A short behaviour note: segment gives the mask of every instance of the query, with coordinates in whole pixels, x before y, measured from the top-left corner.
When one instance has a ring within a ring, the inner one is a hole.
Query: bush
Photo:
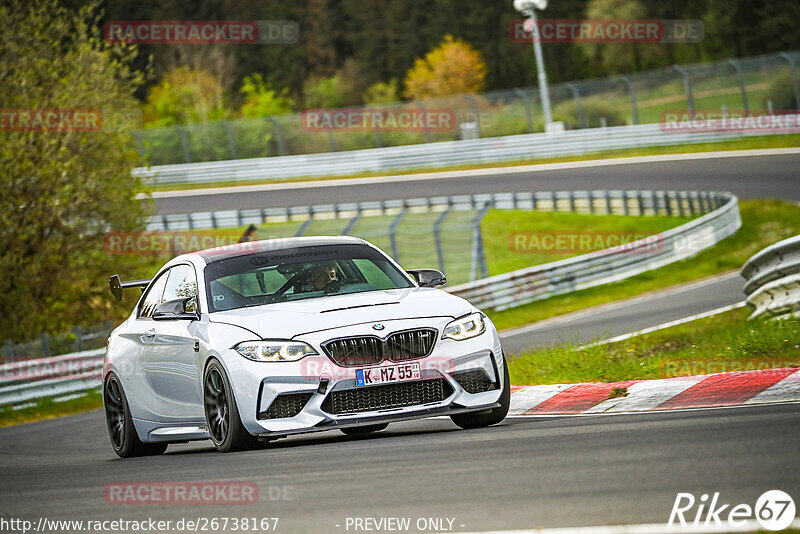
[[[626,124],[623,114],[616,108],[602,103],[585,100],[581,100],[581,108],[586,127],[599,127],[602,123],[601,121],[604,117],[607,126],[617,126]],[[567,129],[577,129],[581,127],[577,108],[574,100],[570,99],[559,104],[553,109],[553,121],[563,121]]]
[[[797,110],[800,104],[795,102],[793,78],[789,72],[785,72],[772,79],[768,86],[763,102],[764,110],[768,107],[766,102],[771,101],[774,110]]]

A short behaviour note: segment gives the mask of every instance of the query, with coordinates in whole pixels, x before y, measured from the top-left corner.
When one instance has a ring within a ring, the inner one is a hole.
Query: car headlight
[[[477,312],[455,320],[447,324],[443,331],[443,338],[447,338],[455,340],[463,340],[475,337],[486,331],[485,322],[481,313]]]
[[[297,361],[308,355],[313,355],[318,354],[313,348],[304,342],[283,340],[266,340],[262,341],[249,341],[240,343],[233,348],[245,358],[255,361],[271,362],[292,361]]]

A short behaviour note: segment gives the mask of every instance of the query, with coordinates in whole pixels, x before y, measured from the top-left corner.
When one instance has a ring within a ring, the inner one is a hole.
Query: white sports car
[[[110,334],[103,371],[103,397],[110,439],[116,453],[121,457],[163,453],[169,443],[211,439],[219,451],[244,450],[290,434],[337,429],[349,435],[380,431],[392,422],[447,414],[462,428],[482,427],[503,421],[509,408],[510,391],[507,367],[496,330],[490,320],[466,301],[435,288],[446,283],[443,273],[428,269],[405,271],[375,246],[353,237],[304,237],[243,243],[177,256],[160,269],[153,279],[122,283],[115,274],[109,281],[112,294],[119,300],[125,287],[141,287],[142,295],[131,315]]]

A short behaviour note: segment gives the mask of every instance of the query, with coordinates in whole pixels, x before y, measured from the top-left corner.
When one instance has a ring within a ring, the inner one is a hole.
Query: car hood
[[[422,317],[457,317],[470,313],[472,306],[463,299],[434,288],[410,288],[339,295],[215,312],[210,315],[210,322],[237,325],[252,331],[264,339],[273,338],[289,339],[298,335],[359,324]]]

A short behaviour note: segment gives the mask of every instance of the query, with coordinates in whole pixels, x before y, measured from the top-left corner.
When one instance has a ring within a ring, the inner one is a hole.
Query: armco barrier
[[[668,131],[663,124],[644,124],[566,131],[559,133],[541,133],[358,150],[338,152],[168,165],[134,169],[134,173],[147,183],[170,184],[194,184],[235,181],[266,181],[297,177],[333,176],[348,175],[365,172],[379,172],[501,162],[546,157],[577,155],[617,149],[711,142],[780,132],[759,131],[743,132],[726,130],[714,131]],[[796,128],[787,131],[798,133]]]
[[[0,406],[11,405],[20,405],[40,399],[60,396],[85,391],[99,386],[105,348],[47,358],[38,358],[0,365]]]
[[[783,315],[800,309],[800,236],[795,236],[774,244],[762,250],[749,259],[742,268],[741,273],[746,281],[743,292],[747,295],[746,302],[753,310],[751,319],[765,314],[772,315]]]
[[[501,310],[557,295],[621,280],[692,256],[731,235],[742,225],[736,197],[729,193],[712,193],[709,199],[716,209],[696,219],[661,234],[658,250],[651,251],[652,241],[645,239],[632,243],[630,247],[618,250],[608,249],[490,277],[453,287],[449,291],[468,300],[478,308]],[[699,202],[702,195],[688,193],[686,197],[689,202]]]
[[[534,210],[643,216],[652,215],[701,215],[689,222],[660,234],[655,248],[653,239],[643,239],[617,249],[608,249],[478,280],[445,289],[466,299],[479,308],[501,310],[552,296],[616,281],[690,257],[736,232],[741,223],[736,196],[726,192],[668,191],[563,191],[502,193],[336,205],[287,208],[281,212],[256,210],[252,216],[290,217],[298,215],[309,217],[322,213],[339,217],[351,217],[365,211],[387,214],[409,210],[428,211],[505,209]],[[88,390],[99,386],[104,348],[70,355],[11,363],[0,366],[0,405],[18,405],[38,399]],[[212,219],[188,217],[190,221],[210,223]],[[169,221],[158,219],[170,229]],[[185,227],[185,219],[178,224]]]

